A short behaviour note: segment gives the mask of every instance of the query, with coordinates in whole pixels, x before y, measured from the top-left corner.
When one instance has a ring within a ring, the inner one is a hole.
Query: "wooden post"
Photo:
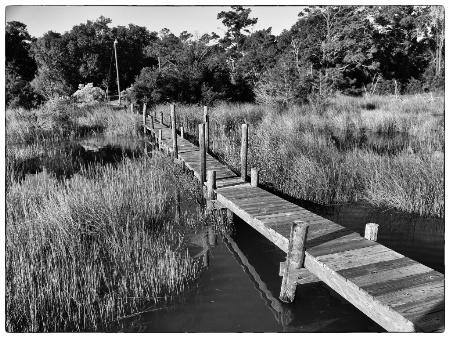
[[[164,125],[163,120],[163,113],[164,112],[160,111],[160,124],[163,125]]]
[[[234,214],[230,209],[226,209],[226,214],[227,224],[230,225],[234,223]]]
[[[146,124],[146,107],[147,109],[146,103],[144,103],[143,108],[142,117],[143,115],[143,128],[144,134],[145,136],[147,131]]]
[[[296,288],[296,283],[291,276],[295,271],[295,270],[303,267],[305,255],[305,244],[308,228],[309,226],[301,221],[295,221],[292,225],[287,255],[286,266],[283,277],[280,295],[280,300],[289,303],[294,300]]]
[[[246,124],[242,124],[242,129],[241,150],[241,178],[245,181],[246,181],[247,173],[247,160],[248,140],[248,125]]]
[[[157,115],[156,110],[154,110],[153,112],[153,116],[155,123],[157,119],[157,117],[156,119]]]
[[[180,136],[183,140],[184,138],[184,127],[180,127]]]
[[[214,170],[208,170],[207,173],[207,199],[210,200],[214,200],[216,199],[215,195],[216,183],[216,171]]]
[[[131,113],[135,112],[134,111],[134,105],[135,104],[131,103],[130,108]]]
[[[254,187],[258,187],[259,183],[259,170],[256,168],[251,168],[251,186]]]
[[[203,124],[205,123],[199,124],[199,138],[200,158],[200,180],[202,190],[203,188],[203,184],[206,180],[206,157],[205,138],[205,134],[204,136],[205,130],[205,124]]]
[[[175,105],[172,104],[171,107],[171,124],[172,130],[173,148],[173,156],[176,160],[178,157],[177,136],[176,129],[176,122]]]
[[[162,129],[159,129],[158,138],[158,147],[161,151],[162,147]]]
[[[204,114],[205,132],[205,140],[206,152],[209,153],[209,122],[208,107],[206,106],[204,106]]]
[[[150,116],[150,127],[153,131],[154,127],[154,117],[152,116]]]
[[[364,236],[367,240],[376,241],[377,239],[378,229],[379,225],[374,223],[367,223],[365,229],[365,236]]]

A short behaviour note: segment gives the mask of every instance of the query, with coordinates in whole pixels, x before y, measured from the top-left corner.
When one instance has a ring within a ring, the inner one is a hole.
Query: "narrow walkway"
[[[287,253],[292,222],[300,220],[309,225],[306,243],[305,268],[388,331],[407,332],[421,331],[434,332],[444,330],[444,275],[398,253],[376,242],[365,239],[358,234],[257,187],[244,182],[226,166],[207,154],[207,170],[216,170],[217,186],[217,201],[242,219],[285,252]],[[179,157],[196,177],[200,178],[200,155],[199,148],[179,136],[177,137]],[[148,130],[158,137],[158,131],[162,130],[162,144],[170,153],[172,149],[172,129],[155,122],[153,131],[147,126]]]

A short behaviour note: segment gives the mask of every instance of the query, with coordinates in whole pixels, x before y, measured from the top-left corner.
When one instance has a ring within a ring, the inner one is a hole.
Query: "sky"
[[[218,12],[231,10],[231,6],[203,6],[199,5],[183,6],[126,6],[122,5],[96,6],[36,6],[28,5],[22,6],[12,5],[5,8],[5,15],[6,21],[19,21],[27,25],[27,29],[31,36],[39,37],[50,30],[61,33],[71,30],[74,25],[85,23],[89,20],[94,21],[102,15],[113,20],[109,27],[126,26],[131,23],[140,26],[145,26],[151,31],[159,31],[165,27],[177,36],[183,31],[201,34],[214,32],[223,37],[225,27],[217,17]],[[258,23],[252,27],[253,31],[272,27],[272,34],[278,35],[285,29],[289,29],[297,20],[301,6],[260,6],[244,6],[244,8],[251,8],[250,18],[258,18]]]

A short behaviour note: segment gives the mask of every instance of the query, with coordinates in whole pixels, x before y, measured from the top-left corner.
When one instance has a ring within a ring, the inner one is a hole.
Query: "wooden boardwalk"
[[[308,225],[304,266],[312,275],[299,274],[299,284],[321,280],[360,310],[388,331],[405,332],[442,332],[444,328],[444,275],[398,253],[374,241],[368,240],[356,233],[257,187],[245,182],[226,166],[208,154],[206,158],[207,170],[215,170],[217,180],[216,197],[218,202],[238,216],[287,253],[292,223],[299,220]],[[178,136],[178,158],[200,179],[200,152],[198,147]],[[155,121],[153,130],[146,124],[146,129],[158,137],[160,129],[162,133],[161,146],[172,152],[172,130]],[[286,265],[282,263],[280,267],[282,274]]]

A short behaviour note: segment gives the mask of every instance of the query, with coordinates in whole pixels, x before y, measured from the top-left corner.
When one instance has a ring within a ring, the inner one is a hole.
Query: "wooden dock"
[[[189,142],[152,116],[149,124],[144,114],[144,129],[160,148],[172,153],[174,148],[178,150],[176,156],[201,182],[204,169],[201,164],[201,157],[205,155],[206,169],[215,171],[216,179],[214,190],[216,200],[221,207],[226,208],[241,218],[287,254],[287,262],[280,263],[280,273],[283,277],[283,282],[293,286],[293,297],[296,285],[320,281],[325,283],[353,305],[388,331],[403,332],[442,332],[444,328],[444,275],[431,269],[380,244],[373,240],[369,240],[352,231],[272,194],[254,184],[246,182],[227,167],[209,154],[202,155],[203,150]],[[306,240],[303,244],[305,248],[298,267],[294,268],[291,260],[299,259],[291,252],[290,237],[296,235],[293,231],[293,222],[304,228]],[[177,135],[175,144],[173,135]]]

